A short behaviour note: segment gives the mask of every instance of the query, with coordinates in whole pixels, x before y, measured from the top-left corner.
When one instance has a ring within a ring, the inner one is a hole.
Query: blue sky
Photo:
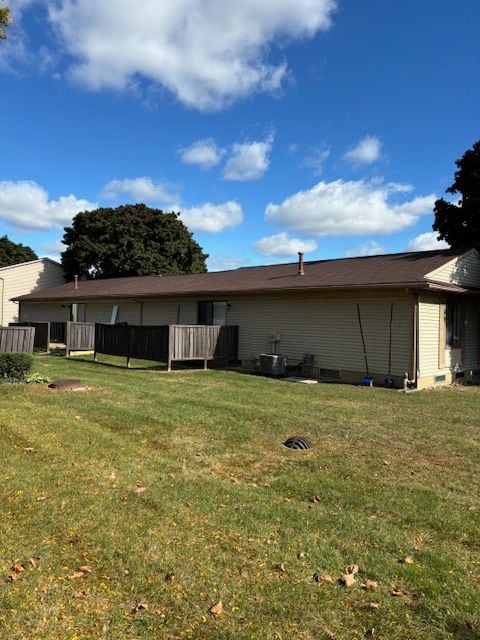
[[[438,244],[431,230],[433,202],[453,180],[455,162],[480,136],[480,5],[477,0],[370,0],[366,3],[352,0],[164,0],[8,0],[14,19],[8,42],[0,44],[2,142],[0,156],[0,233],[32,247],[40,255],[59,256],[63,229],[80,210],[140,201],[167,211],[176,210],[208,254],[210,270],[294,260],[298,250],[313,259],[435,248]]]

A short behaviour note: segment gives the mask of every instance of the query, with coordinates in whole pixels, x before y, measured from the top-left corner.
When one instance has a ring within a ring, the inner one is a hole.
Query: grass
[[[0,528],[0,637],[14,640],[107,638],[112,640],[159,638],[283,639],[354,638],[479,640],[480,634],[479,588],[480,578],[480,465],[479,388],[455,388],[408,395],[392,391],[335,385],[301,385],[229,372],[129,370],[116,366],[37,356],[34,369],[53,378],[79,378],[91,387],[87,392],[58,392],[41,385],[0,387],[0,478],[2,490]],[[289,435],[307,435],[316,446],[301,453],[280,446]],[[349,589],[335,582],[350,562],[360,566],[356,584]],[[315,583],[314,572],[331,574],[333,584]],[[360,588],[366,579],[379,583],[373,592]],[[219,616],[208,612],[220,600],[224,608]],[[86,564],[92,571],[73,577]],[[22,573],[11,571],[15,564],[25,566]],[[414,564],[399,562],[409,555]],[[29,558],[39,558],[36,569]]]

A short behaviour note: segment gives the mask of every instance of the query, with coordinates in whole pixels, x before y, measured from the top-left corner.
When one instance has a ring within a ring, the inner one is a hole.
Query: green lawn
[[[411,394],[341,385],[300,385],[230,372],[132,370],[90,362],[38,356],[33,369],[53,378],[79,378],[91,387],[87,392],[61,392],[39,385],[0,386],[0,569],[0,638],[34,640],[193,638],[299,640],[330,638],[436,639],[476,640],[480,639],[480,388],[456,388]],[[290,435],[307,435],[316,446],[306,452],[290,451],[280,445]],[[356,583],[348,588],[336,582],[351,562],[359,566]],[[331,574],[333,583],[314,582],[314,574]],[[372,591],[360,587],[367,579],[378,584]],[[224,613],[209,613],[221,601]]]

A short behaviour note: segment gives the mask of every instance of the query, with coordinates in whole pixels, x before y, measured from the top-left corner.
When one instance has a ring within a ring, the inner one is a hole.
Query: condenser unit
[[[262,374],[273,376],[278,376],[285,375],[286,371],[287,362],[287,358],[285,355],[277,354],[260,354],[259,360],[260,370]]]

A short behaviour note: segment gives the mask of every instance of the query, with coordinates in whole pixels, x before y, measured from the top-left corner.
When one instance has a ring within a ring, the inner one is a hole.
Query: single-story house
[[[63,269],[59,263],[49,258],[43,258],[0,268],[0,326],[6,326],[11,322],[19,322],[19,303],[12,301],[23,295],[41,289],[54,286],[64,282]]]
[[[102,322],[124,322],[143,325],[184,324],[229,324],[239,326],[239,357],[245,367],[251,367],[261,353],[286,354],[289,364],[305,363],[313,374],[356,383],[368,372],[378,385],[390,377],[401,387],[405,372],[418,388],[448,383],[460,378],[470,379],[480,374],[480,256],[474,249],[464,252],[441,250],[304,262],[301,253],[299,263],[239,268],[234,270],[191,275],[149,276],[71,282],[19,297],[21,321],[61,320],[70,315],[79,321]]]

